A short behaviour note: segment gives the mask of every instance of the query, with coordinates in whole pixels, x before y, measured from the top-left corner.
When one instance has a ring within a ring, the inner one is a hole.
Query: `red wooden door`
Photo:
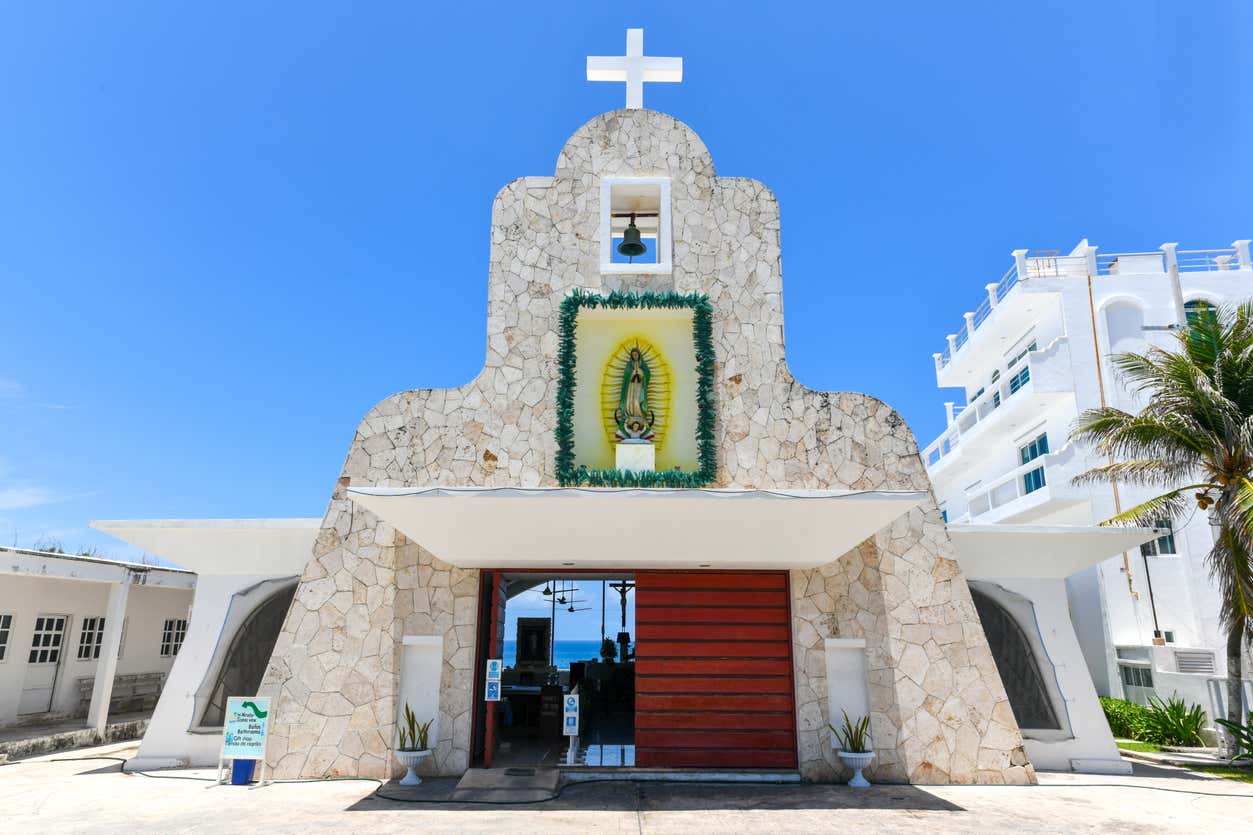
[[[797,764],[788,577],[783,572],[636,572],[636,765],[643,767],[751,767],[794,768]]]

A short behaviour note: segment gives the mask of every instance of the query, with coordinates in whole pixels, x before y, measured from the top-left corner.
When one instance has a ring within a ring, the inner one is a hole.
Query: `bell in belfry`
[[[632,213],[621,243],[617,246],[617,251],[622,255],[632,258],[644,254],[646,250],[635,222],[635,214]]]

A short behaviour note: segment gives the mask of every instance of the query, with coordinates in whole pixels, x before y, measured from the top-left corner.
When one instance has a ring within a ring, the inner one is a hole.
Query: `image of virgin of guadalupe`
[[[633,347],[624,368],[620,391],[619,404],[614,416],[622,437],[627,439],[646,440],[650,438],[655,416],[648,403],[648,387],[651,375],[649,367],[638,347]]]

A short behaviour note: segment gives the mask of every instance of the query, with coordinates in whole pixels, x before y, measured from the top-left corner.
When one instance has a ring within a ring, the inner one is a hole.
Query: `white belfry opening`
[[[626,82],[626,109],[643,109],[643,83],[648,82],[682,82],[682,57],[644,57],[643,52],[643,29],[627,29],[626,56],[588,56],[586,68],[587,81]]]

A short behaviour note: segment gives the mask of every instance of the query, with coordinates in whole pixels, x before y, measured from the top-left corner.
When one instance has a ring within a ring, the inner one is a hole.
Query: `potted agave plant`
[[[837,748],[837,754],[846,766],[854,771],[854,775],[847,785],[859,788],[871,786],[862,773],[862,769],[868,767],[875,754],[869,746],[869,719],[868,715],[853,723],[846,712],[842,711],[843,715],[843,728],[837,728],[829,723]]]
[[[421,779],[416,775],[415,767],[431,753],[429,746],[429,731],[434,718],[424,723],[418,723],[416,716],[406,702],[404,709],[404,721],[399,728],[399,745],[396,754],[397,759],[407,770],[406,775],[399,781],[400,785],[411,786],[420,785]]]

